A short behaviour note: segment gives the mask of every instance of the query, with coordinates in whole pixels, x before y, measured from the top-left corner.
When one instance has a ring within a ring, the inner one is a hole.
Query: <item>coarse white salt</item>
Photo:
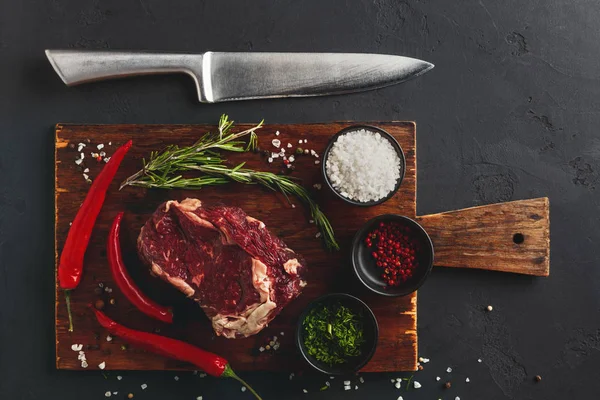
[[[81,152],[84,147],[85,147],[85,144],[81,143],[78,145],[78,150],[76,151]]]
[[[113,338],[111,338],[113,337],[109,335],[106,337],[106,341],[109,342],[111,342]]]
[[[362,376],[360,377],[359,378],[360,383],[364,383],[364,379]]]
[[[285,334],[282,330],[280,333],[281,336],[284,336]]]
[[[401,381],[399,381],[395,383],[395,387],[398,389],[402,388],[401,387]]]
[[[76,159],[75,162],[77,165],[81,165],[83,161],[82,159]]]
[[[275,133],[276,136],[279,136],[280,134],[279,130],[278,132],[277,130]]]
[[[143,384],[140,386],[142,390],[145,390],[148,386],[148,385],[144,383],[145,384]]]
[[[309,392],[305,389],[303,389],[303,393],[305,393],[305,394]]]
[[[83,172],[85,173],[89,173],[90,169],[89,171],[89,168],[85,168]]]
[[[471,380],[467,377],[465,380],[466,383],[469,383],[470,381]]]
[[[98,150],[100,150],[104,148],[104,144],[98,144],[97,147]]]
[[[403,400],[403,397],[401,396],[399,396],[397,400]]]
[[[327,387],[331,387],[329,386],[331,385],[329,381],[326,381],[325,384]]]
[[[174,380],[177,381],[179,380],[179,377],[178,376],[174,376]]]
[[[107,163],[110,161],[111,157],[106,157],[105,159],[104,157],[104,162]]]
[[[203,378],[207,376],[207,374],[205,373],[200,373],[199,376],[201,378]]]
[[[314,162],[315,164],[319,164],[321,162],[319,160],[315,160]]]
[[[271,156],[271,158],[278,158],[280,157],[279,153],[272,153]]]
[[[292,146],[291,142],[290,144],[289,142],[287,145],[287,148],[291,148]]]
[[[265,348],[261,346],[259,349],[260,352],[264,352],[265,350]]]
[[[268,160],[269,163],[272,163],[273,162],[273,158],[271,157],[269,157]]]
[[[295,374],[294,373],[290,373],[289,378],[289,380],[292,380]]]
[[[482,362],[482,359],[479,359],[477,360],[479,364],[480,363]]]
[[[430,360],[427,358],[423,358],[422,362],[425,364],[429,362]]]
[[[351,389],[351,386],[350,385],[346,385],[345,387],[344,385],[344,390],[346,390],[346,391]]]
[[[346,386],[351,384],[351,381],[347,380],[346,380],[342,383]]]
[[[422,386],[418,381],[414,381],[413,384],[414,388],[417,389],[421,388]]]
[[[278,139],[273,139],[272,141],[272,145],[277,148],[279,148],[281,145],[281,141]]]
[[[358,385],[355,385],[355,390],[358,390]]]
[[[117,380],[120,380],[118,381],[122,380],[122,376],[118,375],[120,376],[117,376]]]
[[[297,141],[299,142],[297,143],[302,144],[303,142],[303,140],[301,139]]]
[[[293,155],[291,156],[290,156],[288,160],[291,162],[294,162],[295,161],[295,157]]]
[[[103,362],[98,365],[98,366],[101,370],[105,369],[106,365],[106,364],[107,363]]]
[[[82,361],[81,366],[81,367],[86,368],[88,367],[88,365],[87,361]]]
[[[201,396],[199,396],[195,399],[198,400],[203,400],[203,397]]]
[[[82,344],[73,344],[71,347],[72,350],[75,351],[81,351],[83,346]]]
[[[436,381],[440,381],[441,378],[438,376],[437,378],[436,376]]]
[[[334,380],[336,378],[334,376],[330,376],[330,380]]]
[[[112,144],[112,142],[109,141],[108,144],[110,147]]]
[[[88,180],[89,179],[89,175],[84,173],[83,176],[85,180]]]
[[[452,368],[450,367],[448,367],[446,371],[447,373],[451,373],[452,372]]]
[[[318,232],[315,236],[316,238],[320,238],[321,236],[321,232]]]
[[[346,133],[338,137],[332,146],[325,161],[327,175],[334,189],[344,197],[361,202],[378,201],[393,191],[401,175],[401,160],[397,152],[390,142],[379,133],[361,129]]]
[[[242,386],[241,389],[242,392],[244,392],[248,389],[244,386]]]
[[[110,391],[106,391],[108,392],[105,392],[105,397],[111,397],[112,393]]]
[[[85,155],[82,151],[80,154],[80,158],[83,159],[85,158]]]
[[[456,395],[455,400],[460,400],[460,398],[461,397],[457,396]]]
[[[392,378],[391,381],[391,383],[395,383],[396,381],[396,380]]]

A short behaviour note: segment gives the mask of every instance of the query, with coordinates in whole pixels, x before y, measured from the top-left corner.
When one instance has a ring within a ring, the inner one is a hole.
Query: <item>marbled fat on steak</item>
[[[249,216],[240,208],[223,206],[205,207],[200,200],[187,198],[181,202],[171,201],[162,204],[144,226],[138,238],[138,250],[141,257],[150,267],[153,274],[172,284],[189,297],[197,301],[211,321],[215,332],[228,338],[245,337],[258,333],[292,300],[298,296],[306,283],[302,278],[306,266],[303,258],[287,247],[283,241],[269,232],[264,223]]]

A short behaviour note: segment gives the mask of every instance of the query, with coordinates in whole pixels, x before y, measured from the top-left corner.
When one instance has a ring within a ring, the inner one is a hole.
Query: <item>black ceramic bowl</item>
[[[433,244],[429,236],[423,228],[415,221],[407,217],[394,214],[385,214],[374,218],[367,222],[355,235],[352,245],[352,259],[353,269],[358,279],[370,290],[380,295],[394,297],[407,295],[415,291],[423,284],[430,273],[433,266],[434,254]],[[376,260],[371,256],[372,250],[368,248],[365,242],[367,235],[377,227],[380,222],[390,222],[395,221],[407,226],[411,229],[410,235],[416,238],[421,245],[420,250],[416,255],[419,264],[410,279],[398,286],[388,287],[381,277],[381,268],[376,265]]]
[[[359,206],[371,206],[383,203],[392,197],[397,191],[401,184],[405,174],[406,165],[404,152],[399,144],[393,136],[381,128],[367,125],[355,125],[346,128],[334,135],[330,140],[322,155],[322,159],[321,168],[324,181],[333,193],[338,197],[348,203]],[[357,201],[343,196],[334,188],[327,174],[326,167],[327,159],[330,151],[333,145],[340,136],[352,131],[360,130],[362,129],[377,133],[378,133],[385,139],[389,141],[396,151],[400,160],[400,176],[393,190],[384,197],[376,201],[364,202]]]
[[[322,296],[311,302],[303,312],[299,318],[296,330],[296,343],[299,350],[305,360],[315,369],[323,373],[331,375],[345,375],[357,372],[369,362],[375,352],[378,340],[379,330],[376,319],[372,311],[364,302],[357,298],[348,294],[340,293],[333,293]],[[331,365],[324,363],[309,355],[304,343],[305,333],[304,321],[310,311],[317,307],[336,304],[338,303],[348,308],[361,315],[363,325],[365,341],[362,346],[360,355],[349,359],[344,364]]]

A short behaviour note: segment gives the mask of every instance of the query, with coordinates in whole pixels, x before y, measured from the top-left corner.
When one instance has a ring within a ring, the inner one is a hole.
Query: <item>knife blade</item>
[[[46,50],[47,57],[56,72],[67,86],[93,81],[149,74],[184,73],[190,75],[195,82],[200,102],[209,103],[236,100],[288,97],[300,97],[338,94],[363,91],[400,83],[425,73],[434,67],[432,63],[412,58],[393,55],[358,53],[272,53],[208,52],[201,54],[177,54],[116,51],[63,50]]]

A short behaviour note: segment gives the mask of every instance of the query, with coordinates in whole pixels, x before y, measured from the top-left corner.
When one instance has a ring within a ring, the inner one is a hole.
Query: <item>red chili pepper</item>
[[[256,397],[257,399],[261,400],[260,396],[245,382],[235,374],[226,359],[214,354],[196,347],[185,342],[154,334],[135,330],[120,325],[109,318],[99,310],[92,308],[100,325],[107,329],[111,335],[117,336],[127,342],[146,350],[171,358],[190,363],[201,369],[210,375],[217,377],[226,377],[236,379],[249,389]]]
[[[122,160],[132,145],[131,140],[118,149],[104,167],[92,184],[89,191],[74,220],[70,229],[64,246],[61,255],[58,270],[58,275],[60,287],[65,290],[65,294],[69,319],[69,331],[73,331],[72,317],[70,306],[70,291],[78,286],[82,274],[84,257],[96,219],[102,207],[107,190],[115,175]]]
[[[120,227],[124,212],[120,212],[116,217],[109,232],[107,247],[107,251],[110,268],[114,279],[118,286],[128,299],[132,303],[141,311],[145,314],[156,319],[166,323],[173,323],[173,315],[172,310],[168,307],[163,306],[146,297],[142,291],[136,285],[127,271],[122,258],[120,242]]]

